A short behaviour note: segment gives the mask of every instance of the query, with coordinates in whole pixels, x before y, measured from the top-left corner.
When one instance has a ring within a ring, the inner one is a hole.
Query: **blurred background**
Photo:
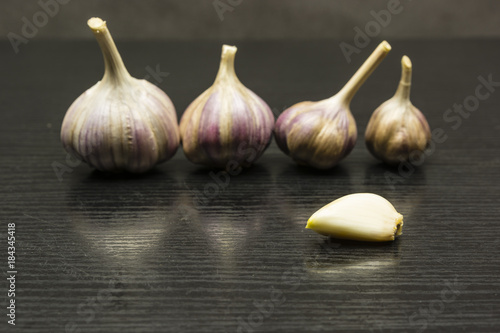
[[[36,38],[89,39],[93,37],[84,24],[90,16],[99,16],[106,20],[116,39],[166,39],[171,40],[228,39],[314,39],[327,38],[352,40],[356,34],[355,28],[365,31],[371,21],[380,23],[369,26],[378,37],[391,39],[484,38],[500,37],[500,0],[373,0],[369,1],[355,0],[160,0],[0,0],[0,38],[6,40],[11,32],[23,37],[23,28],[28,22],[35,25],[31,32],[36,34]]]

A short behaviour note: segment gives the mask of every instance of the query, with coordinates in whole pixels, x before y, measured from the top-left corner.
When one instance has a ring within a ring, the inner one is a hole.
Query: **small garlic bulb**
[[[103,78],[74,101],[64,117],[61,130],[61,140],[65,149],[80,159],[99,170],[104,171],[140,173],[149,170],[158,163],[168,160],[174,155],[179,145],[180,138],[175,109],[170,99],[162,90],[145,80],[139,80],[131,77],[125,67],[104,21],[99,18],[91,18],[88,23],[100,46],[105,61],[105,72]]]
[[[425,117],[410,101],[410,93],[412,69],[412,64],[408,56],[402,57],[402,73],[400,82],[397,91],[393,97],[378,107],[372,115],[367,126],[365,137],[365,143],[370,152],[377,158],[390,165],[394,165],[400,163],[409,159],[411,154],[415,152],[420,153],[424,151],[430,143],[431,137],[430,127]]]
[[[274,117],[268,105],[258,96],[242,84],[236,76],[234,68],[234,61],[237,48],[233,46],[223,45],[220,66],[214,84],[191,103],[183,114],[180,123],[180,130],[183,149],[185,154],[189,160],[195,163],[217,168],[233,168],[241,166],[245,167],[249,166],[260,157],[269,144],[272,137],[272,129],[274,125]]]
[[[305,228],[311,229],[321,234],[341,239],[345,239],[376,242],[387,241],[393,241],[395,237],[402,234],[403,216],[395,210],[394,206],[386,199],[378,195],[370,193],[357,193],[342,197],[321,208],[310,217]]]
[[[310,166],[319,169],[328,169],[333,167],[351,152],[356,142],[357,136],[356,123],[350,111],[350,103],[356,92],[388,53],[392,48],[385,40],[375,50],[343,88],[331,98],[317,102],[302,102],[294,105],[282,113],[277,120],[274,132],[277,143],[281,150],[294,159],[298,164]]]

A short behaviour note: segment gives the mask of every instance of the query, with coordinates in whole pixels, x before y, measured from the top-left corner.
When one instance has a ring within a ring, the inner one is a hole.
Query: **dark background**
[[[68,3],[60,6],[59,11],[37,34],[37,38],[91,39],[91,35],[85,28],[84,23],[89,17],[99,16],[108,21],[115,38],[134,39],[167,39],[171,40],[240,38],[249,39],[316,39],[321,38],[352,39],[355,35],[353,29],[357,26],[363,29],[366,23],[374,19],[369,12],[385,10],[391,1],[387,0],[343,0],[339,1],[323,0],[220,0],[231,8],[222,15],[223,21],[215,9],[213,0],[60,0]],[[413,0],[399,0],[402,12],[392,17],[391,23],[381,31],[381,38],[455,38],[478,37],[500,37],[500,28],[498,21],[500,10],[500,2],[493,0]],[[0,36],[4,39],[9,32],[20,33],[23,24],[22,17],[26,17],[31,21],[33,16],[40,10],[39,0],[2,0],[0,15]]]
[[[7,276],[7,223],[16,223],[16,328],[6,324],[7,282],[1,283],[2,302],[0,332],[46,333],[67,332],[500,332],[500,218],[500,116],[500,86],[455,128],[443,118],[445,112],[474,95],[482,77],[500,81],[497,1],[413,1],[347,63],[339,47],[341,42],[353,43],[354,27],[362,27],[371,20],[370,10],[382,10],[386,1],[244,1],[221,22],[210,1],[71,1],[15,53],[6,33],[21,31],[22,16],[31,17],[40,10],[35,1],[4,1],[0,13],[4,40],[0,44],[0,207],[1,272]],[[65,154],[59,139],[60,124],[70,103],[103,76],[102,56],[85,22],[93,14],[106,19],[128,69],[134,77],[148,78],[169,94],[180,116],[189,103],[213,82],[218,66],[222,42],[237,44],[236,71],[241,81],[265,100],[277,117],[284,109],[300,101],[325,99],[339,90],[382,39],[387,38],[393,49],[353,99],[351,107],[360,134],[353,152],[334,169],[324,172],[298,167],[272,143],[257,164],[208,195],[205,189],[217,184],[212,175],[218,173],[189,163],[180,148],[174,158],[142,176],[109,175],[96,172]],[[414,63],[412,101],[426,116],[432,129],[442,128],[446,136],[419,167],[389,169],[375,160],[364,147],[364,129],[373,110],[395,92],[400,73],[400,58],[406,53]],[[388,244],[366,244],[326,238],[304,228],[310,214],[340,196],[358,192],[373,192],[388,198],[404,217],[403,236]],[[158,66],[164,74],[158,81],[149,74]]]

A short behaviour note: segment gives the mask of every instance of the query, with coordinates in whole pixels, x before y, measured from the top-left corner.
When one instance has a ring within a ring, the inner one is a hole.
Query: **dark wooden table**
[[[500,87],[479,91],[487,96],[470,112],[452,121],[443,118],[454,104],[472,103],[481,77],[500,82],[500,41],[436,41],[392,42],[393,50],[358,93],[351,106],[361,135],[352,154],[331,171],[321,172],[298,167],[273,144],[253,168],[230,179],[227,185],[216,183],[208,170],[189,163],[180,149],[173,159],[141,177],[106,176],[68,158],[59,141],[60,124],[67,108],[76,97],[100,79],[104,67],[96,42],[59,42],[31,40],[15,55],[9,43],[0,43],[0,168],[0,229],[3,253],[2,272],[7,276],[7,224],[16,223],[16,327],[7,324],[8,282],[1,283],[4,304],[0,332],[370,332],[500,332],[500,202]],[[266,100],[276,114],[298,101],[323,99],[338,91],[376,45],[374,41],[347,64],[336,40],[310,42],[235,42],[239,47],[235,68],[242,82]],[[400,75],[400,58],[406,53],[414,63],[412,102],[423,111],[433,129],[441,128],[446,139],[439,141],[420,167],[393,170],[378,163],[366,150],[362,137],[371,112],[394,93]],[[213,82],[219,62],[220,42],[150,42],[117,42],[131,75],[150,78],[170,95],[180,115],[188,104]],[[343,195],[357,192],[373,192],[388,198],[404,216],[404,234],[392,244],[364,244],[328,239],[304,228],[308,217],[323,205]],[[162,75],[151,75],[158,68]],[[54,167],[66,172],[57,174]]]

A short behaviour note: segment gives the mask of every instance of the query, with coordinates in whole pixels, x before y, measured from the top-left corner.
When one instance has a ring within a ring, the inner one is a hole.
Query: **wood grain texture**
[[[331,171],[319,172],[297,166],[273,144],[253,168],[217,183],[208,170],[189,163],[180,150],[172,160],[139,177],[106,176],[79,164],[57,179],[52,163],[68,164],[59,140],[60,123],[70,102],[101,78],[103,65],[97,46],[90,42],[31,42],[16,56],[6,42],[0,44],[0,93],[2,108],[0,115],[0,220],[1,248],[6,252],[7,223],[16,222],[18,275],[16,299],[17,327],[8,327],[5,314],[0,331],[35,332],[456,332],[498,332],[500,328],[500,218],[500,156],[500,86],[455,130],[442,118],[446,110],[475,92],[479,75],[500,82],[500,45],[498,41],[393,42],[393,50],[362,88],[351,105],[360,135],[353,153]],[[376,45],[375,41],[347,64],[335,40],[289,43],[237,42],[240,51],[235,70],[243,83],[267,101],[276,114],[298,101],[323,99],[338,91]],[[428,118],[431,128],[442,128],[447,137],[420,166],[391,186],[386,178],[402,176],[378,163],[364,147],[363,134],[371,112],[394,93],[399,79],[401,55],[408,54],[414,65],[412,101]],[[179,116],[189,103],[213,82],[218,66],[220,43],[117,43],[126,65],[134,77],[144,77],[157,66],[169,75],[156,82],[173,100]],[[404,216],[403,234],[395,243],[372,245],[327,239],[304,228],[308,217],[325,204],[347,193],[372,192],[385,196]],[[0,284],[5,298],[7,282]],[[1,268],[6,271],[6,253]]]

